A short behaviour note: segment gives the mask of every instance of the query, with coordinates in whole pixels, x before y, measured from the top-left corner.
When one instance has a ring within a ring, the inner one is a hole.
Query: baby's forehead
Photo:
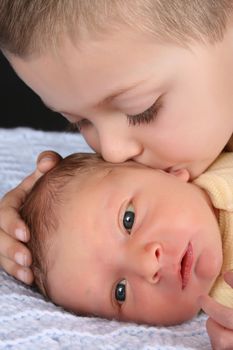
[[[111,163],[102,161],[94,166],[87,167],[83,172],[78,170],[67,185],[66,189],[63,192],[64,204],[66,205],[68,201],[77,196],[77,195],[86,194],[99,188],[103,189],[102,185],[104,186],[104,190],[107,190],[109,185],[111,189],[114,184],[119,185],[119,182],[123,181],[128,177],[132,179],[138,172],[142,172],[142,176],[149,172],[153,174],[155,182],[160,180],[162,176],[169,176],[169,174],[161,170],[148,167],[144,165],[131,160],[121,163]]]
[[[105,176],[107,174],[111,172],[116,172],[119,170],[124,172],[124,170],[133,169],[150,169],[156,171],[158,171],[158,169],[153,169],[147,166],[132,160],[128,160],[124,162],[120,163],[112,163],[108,162],[101,160],[98,165],[94,167],[91,165],[85,170],[81,172],[77,171],[76,176],[77,177],[84,180],[85,179],[93,177]]]
[[[115,174],[120,177],[122,175],[123,175],[129,171],[135,172],[139,170],[147,172],[148,171],[155,173],[153,174],[158,174],[166,176],[169,174],[159,169],[152,168],[143,164],[137,162],[132,160],[127,160],[127,161],[120,163],[112,163],[108,162],[100,163],[98,167],[95,169],[90,169],[90,171],[82,176],[82,180],[85,181],[92,178],[102,178],[107,176],[110,174]],[[76,175],[79,177],[79,174]]]
[[[156,172],[161,170],[153,168],[152,168],[148,166],[137,162],[133,160],[127,160],[127,161],[120,163],[115,163],[117,164],[107,162],[109,170],[113,171],[117,171],[119,169],[123,171],[125,170],[123,169],[131,169],[152,170]]]
[[[166,176],[170,174],[160,169],[154,168],[151,167],[137,162],[132,160],[129,160],[123,163],[114,164],[110,164],[109,168],[109,172],[118,173],[122,173],[129,171],[135,172],[139,170],[139,171],[150,172],[154,173],[154,175],[158,174]]]

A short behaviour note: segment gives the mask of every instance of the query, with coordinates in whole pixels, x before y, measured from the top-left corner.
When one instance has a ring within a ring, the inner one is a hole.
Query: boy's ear
[[[181,169],[177,170],[171,172],[171,174],[177,177],[182,181],[184,182],[188,182],[190,178],[190,174],[188,170],[184,168],[185,169]]]

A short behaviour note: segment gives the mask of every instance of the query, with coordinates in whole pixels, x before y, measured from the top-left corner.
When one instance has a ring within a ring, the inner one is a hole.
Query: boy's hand
[[[31,253],[22,242],[27,242],[30,238],[30,233],[28,229],[18,213],[20,208],[24,202],[27,194],[28,194],[36,181],[45,173],[56,165],[61,159],[60,155],[52,151],[45,151],[40,154],[37,160],[37,169],[30,175],[23,180],[17,187],[6,194],[0,201],[0,267],[2,268],[11,275],[28,284],[31,284],[33,280],[33,275],[30,266],[32,262]]]
[[[200,305],[203,310],[209,317],[206,324],[207,329],[211,342],[212,346],[214,350],[233,350],[233,309],[222,305],[207,295],[204,295],[199,298]],[[233,272],[226,272],[224,276],[225,281],[233,288]]]

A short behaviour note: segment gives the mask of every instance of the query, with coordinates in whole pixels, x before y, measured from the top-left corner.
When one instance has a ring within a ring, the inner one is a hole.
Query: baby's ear
[[[188,182],[190,178],[190,174],[188,170],[186,169],[178,169],[180,170],[176,170],[169,172],[173,175],[177,177],[182,181],[184,182]]]

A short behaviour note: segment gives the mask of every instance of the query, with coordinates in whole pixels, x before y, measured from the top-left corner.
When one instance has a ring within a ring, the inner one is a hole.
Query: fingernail
[[[25,283],[27,282],[27,272],[25,270],[21,269],[19,271],[18,269],[17,275],[18,279]]]
[[[53,160],[55,158],[49,157],[44,157],[40,159],[37,161],[41,163]]]
[[[26,266],[26,255],[19,252],[18,251],[15,255],[15,260],[19,265]]]
[[[21,228],[18,228],[15,230],[15,234],[18,239],[22,241],[26,241],[26,230]]]

